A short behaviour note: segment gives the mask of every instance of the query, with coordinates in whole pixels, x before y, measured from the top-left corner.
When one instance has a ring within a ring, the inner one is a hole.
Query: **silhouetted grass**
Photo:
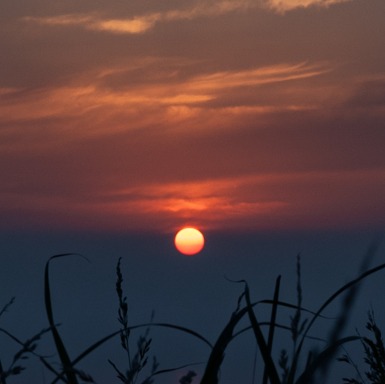
[[[262,384],[306,384],[325,383],[331,365],[336,359],[336,354],[345,344],[360,340],[364,348],[365,360],[369,367],[366,377],[373,383],[385,383],[385,351],[380,332],[373,315],[369,315],[368,330],[374,335],[374,340],[356,335],[342,337],[352,307],[357,297],[358,287],[363,280],[384,269],[385,263],[368,270],[369,261],[377,248],[373,246],[367,250],[359,276],[343,285],[325,300],[317,310],[311,311],[302,305],[301,264],[298,255],[296,267],[297,280],[296,291],[296,303],[291,303],[280,300],[281,276],[277,277],[272,298],[252,302],[248,281],[242,280],[235,282],[243,285],[236,307],[214,343],[194,330],[175,324],[154,322],[152,317],[149,323],[136,325],[130,324],[129,306],[123,288],[123,275],[119,258],[116,268],[116,288],[118,307],[118,327],[89,345],[86,349],[73,358],[68,353],[66,345],[59,332],[59,325],[55,322],[51,296],[50,263],[58,259],[75,255],[69,253],[52,256],[46,263],[44,278],[44,292],[45,306],[49,327],[42,330],[24,343],[4,329],[0,328],[0,332],[10,338],[21,347],[11,359],[6,368],[0,358],[0,384],[5,384],[14,377],[24,372],[23,360],[32,355],[46,367],[53,376],[51,384],[57,383],[78,384],[82,382],[97,383],[92,376],[78,368],[81,361],[103,346],[107,341],[119,337],[122,350],[126,357],[126,366],[120,367],[110,359],[107,359],[118,380],[125,384],[154,384],[157,376],[187,368],[199,364],[204,366],[201,384],[218,384],[227,349],[235,339],[246,332],[255,339],[258,352],[263,360],[263,369],[254,375],[260,375]],[[151,351],[152,341],[150,334],[154,328],[166,328],[186,334],[203,343],[209,348],[208,358],[203,362],[195,363],[187,362],[181,366],[160,369],[160,363]],[[327,319],[322,312],[339,297],[343,297],[341,312],[337,317],[328,319],[332,324],[329,336],[321,339],[312,336],[311,331],[316,321]],[[59,369],[49,362],[48,358],[37,353],[36,348],[41,337],[47,333],[51,333],[60,363]],[[274,352],[277,331],[288,332],[291,336],[292,344],[290,353],[284,348],[276,358]],[[256,309],[260,304],[270,305],[270,321],[259,321]],[[289,318],[289,325],[281,324],[278,320],[278,313],[282,308],[294,312]],[[191,368],[180,380],[180,384],[191,384],[197,375]],[[304,350],[304,341],[311,339],[319,343],[318,349]],[[9,308],[15,299],[11,299],[0,311],[0,318]],[[360,384],[365,382],[354,379],[345,379],[345,383]],[[356,367],[346,354],[340,360],[345,361]],[[239,330],[241,322],[246,318],[249,325]],[[133,330],[142,332],[135,340],[132,335]]]
[[[29,355],[33,355],[39,358],[44,358],[36,352],[37,345],[43,335],[50,331],[50,328],[44,329],[30,338],[23,342],[18,338],[6,330],[0,327],[0,332],[4,334],[17,343],[21,347],[14,355],[8,367],[4,368],[0,359],[0,384],[6,384],[8,378],[19,375],[25,370],[24,363],[29,357]],[[9,305],[13,303],[14,299],[12,299],[4,308],[6,309]],[[0,315],[5,312],[1,311]]]
[[[385,383],[385,347],[381,331],[376,322],[373,310],[368,312],[368,320],[365,328],[370,332],[371,337],[364,337],[360,336],[360,340],[364,351],[364,361],[368,369],[364,375],[355,362],[351,359],[349,355],[345,354],[338,359],[340,361],[345,362],[352,366],[356,374],[356,378],[344,378],[342,382],[349,384],[364,384],[368,383],[377,384]],[[368,381],[367,382],[364,378],[365,376]]]
[[[120,266],[121,258],[119,258],[116,270],[117,274],[116,289],[119,302],[118,315],[118,320],[122,327],[120,333],[121,346],[127,355],[128,368],[124,371],[120,369],[110,360],[108,360],[111,365],[117,373],[117,378],[125,384],[135,384],[138,380],[141,373],[146,366],[148,361],[148,356],[152,340],[149,336],[150,329],[148,326],[144,333],[138,338],[136,352],[133,358],[131,360],[130,347],[130,330],[128,320],[128,308],[127,299],[124,295],[122,285],[123,281],[123,277]],[[154,355],[150,375],[141,384],[153,384],[154,380],[152,378],[157,371],[159,365]],[[152,315],[151,321],[152,323],[153,317]]]
[[[312,316],[308,322],[300,322],[302,295],[302,290],[300,280],[300,266],[298,258],[297,267],[298,282],[297,287],[297,303],[295,315],[292,319],[290,328],[281,327],[285,329],[290,329],[293,340],[293,355],[290,361],[286,351],[281,353],[278,363],[275,363],[271,346],[266,342],[261,328],[262,324],[257,319],[254,309],[255,303],[251,303],[249,287],[246,281],[238,281],[244,284],[244,291],[238,301],[238,305],[229,322],[220,335],[208,362],[201,384],[217,384],[220,369],[226,349],[234,337],[233,333],[237,324],[247,312],[259,351],[263,359],[264,365],[264,376],[273,384],[307,384],[316,383],[319,376],[321,377],[319,382],[324,383],[331,363],[339,349],[345,344],[361,339],[357,335],[341,337],[348,317],[358,293],[358,285],[367,277],[385,268],[385,263],[363,272],[356,278],[341,287],[330,296]],[[322,317],[323,311],[340,296],[345,294],[340,316],[335,319],[330,335],[321,351],[314,350],[303,352],[304,341],[309,337],[309,332],[317,320]],[[293,307],[291,304],[278,302],[279,280],[277,280],[274,299],[271,303],[274,313],[279,306]],[[364,258],[362,269],[366,267],[373,255],[377,247],[373,245],[368,250]],[[270,328],[275,327],[275,313],[271,315],[274,320],[266,325]],[[240,304],[243,297],[247,305],[241,309]],[[306,361],[304,369],[300,369],[300,362]],[[279,378],[278,367],[284,373]]]

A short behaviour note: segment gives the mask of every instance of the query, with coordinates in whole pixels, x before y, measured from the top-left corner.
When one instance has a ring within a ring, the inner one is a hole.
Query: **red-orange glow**
[[[204,246],[204,237],[202,233],[198,230],[190,227],[187,227],[182,229],[176,234],[174,242],[175,242],[175,245],[179,252],[186,255],[191,256],[196,254],[202,250]]]

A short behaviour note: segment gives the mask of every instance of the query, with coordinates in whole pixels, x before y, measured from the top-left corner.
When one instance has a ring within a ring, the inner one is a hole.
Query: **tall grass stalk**
[[[127,298],[123,293],[122,282],[123,284],[123,276],[121,270],[121,258],[119,258],[116,269],[117,276],[116,289],[119,303],[118,312],[118,320],[121,326],[120,335],[121,346],[127,354],[128,369],[124,372],[118,368],[116,364],[109,360],[108,361],[115,371],[119,380],[125,384],[136,384],[140,374],[146,366],[148,361],[148,357],[152,340],[149,336],[150,327],[147,327],[144,333],[139,338],[137,342],[137,350],[133,358],[131,360],[130,347],[130,328],[128,324],[128,309]],[[156,373],[159,364],[154,356],[150,374],[141,384],[152,384],[153,382],[152,376]],[[153,314],[151,318],[151,324],[153,319]]]

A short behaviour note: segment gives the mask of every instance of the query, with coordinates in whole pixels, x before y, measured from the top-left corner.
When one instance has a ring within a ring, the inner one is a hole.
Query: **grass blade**
[[[273,342],[275,330],[277,313],[278,303],[279,294],[280,286],[281,276],[278,276],[276,282],[273,300],[272,310],[269,329],[267,348],[270,356],[272,355]],[[267,384],[268,382],[268,377],[267,366],[265,366],[265,368],[263,378],[263,384]]]
[[[250,296],[248,285],[246,281],[243,281],[245,285],[245,297],[247,305],[246,309],[249,315],[249,317],[257,342],[258,346],[263,358],[267,375],[271,383],[272,384],[281,384],[279,378],[278,373],[273,360],[266,343],[259,324],[254,313],[251,301]]]
[[[209,357],[206,367],[205,371],[201,380],[201,384],[217,384],[219,371],[224,357],[224,352],[230,342],[233,338],[233,333],[235,327],[243,316],[247,313],[248,308],[239,309],[239,300],[238,302],[238,307],[233,313],[229,321],[221,333],[216,342]]]
[[[0,384],[6,384],[6,378],[2,376],[4,376],[4,372],[1,361],[0,359]]]
[[[74,373],[70,358],[68,354],[55,324],[53,314],[52,306],[50,285],[49,276],[49,266],[51,261],[57,258],[70,256],[75,254],[69,253],[59,254],[51,257],[47,262],[45,268],[45,306],[48,319],[51,330],[54,340],[57,351],[63,367],[68,384],[78,384],[77,378],[75,373]]]

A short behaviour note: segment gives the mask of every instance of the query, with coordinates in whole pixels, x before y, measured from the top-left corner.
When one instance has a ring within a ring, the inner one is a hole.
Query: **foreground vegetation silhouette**
[[[297,279],[297,295],[295,304],[280,300],[281,275],[277,277],[272,299],[252,301],[248,283],[244,280],[231,281],[243,287],[235,309],[213,345],[206,337],[193,330],[176,324],[152,322],[138,325],[130,325],[127,300],[123,290],[123,275],[121,269],[121,259],[118,260],[116,268],[116,290],[118,301],[118,316],[119,328],[90,345],[75,358],[71,358],[59,331],[59,326],[55,321],[52,307],[49,266],[54,260],[75,255],[69,253],[52,256],[46,263],[44,278],[44,302],[49,326],[41,330],[25,342],[1,327],[0,332],[11,339],[20,346],[19,351],[12,357],[9,365],[4,367],[0,358],[0,384],[5,384],[25,374],[24,361],[32,356],[52,374],[51,384],[58,383],[78,384],[82,382],[97,383],[90,373],[83,371],[78,367],[82,360],[104,345],[110,339],[119,337],[122,350],[126,357],[127,366],[121,368],[113,360],[108,361],[119,382],[127,384],[153,384],[159,375],[182,370],[187,371],[179,380],[180,384],[192,384],[197,377],[192,364],[164,369],[160,369],[155,356],[149,364],[151,345],[150,332],[152,328],[161,327],[185,333],[205,344],[210,350],[200,381],[201,384],[220,384],[220,374],[226,351],[231,342],[240,335],[248,332],[251,337],[255,338],[258,351],[263,360],[263,370],[260,374],[262,384],[305,384],[326,383],[333,362],[338,361],[349,364],[352,368],[356,378],[343,378],[345,384],[365,384],[367,380],[373,384],[385,383],[385,350],[380,330],[375,321],[374,313],[369,311],[367,329],[372,334],[372,338],[359,335],[342,336],[355,300],[361,282],[370,276],[385,269],[385,263],[372,268],[367,268],[377,247],[372,244],[364,257],[359,275],[354,279],[343,285],[324,301],[317,311],[311,311],[302,306],[301,263],[298,255],[296,269]],[[363,346],[364,360],[369,370],[363,374],[347,353],[337,356],[344,344],[358,342]],[[37,348],[42,337],[48,337],[51,333],[61,369],[55,368],[48,358],[38,353]],[[283,348],[277,360],[273,355],[273,347],[277,329],[290,333],[292,341],[291,353]],[[327,339],[318,339],[311,336],[311,331],[317,319],[327,319],[333,323]],[[339,297],[343,298],[339,315],[334,318],[326,318],[322,312]],[[260,304],[270,305],[270,320],[266,322],[258,321],[256,307]],[[293,312],[288,325],[277,323],[277,313],[279,308],[285,308]],[[304,344],[309,338],[318,342],[318,349],[305,350]],[[133,347],[132,334],[134,330],[143,330]],[[0,319],[13,303],[13,298],[0,310]],[[239,330],[241,319],[247,319],[249,325]]]

